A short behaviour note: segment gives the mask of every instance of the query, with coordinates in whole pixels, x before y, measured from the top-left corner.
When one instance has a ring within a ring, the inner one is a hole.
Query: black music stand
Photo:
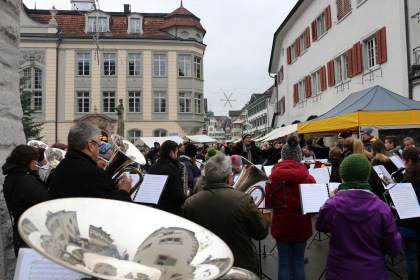
[[[315,234],[307,248],[308,249],[309,249],[313,242],[316,241],[321,242],[330,238],[330,237],[327,233],[318,231],[317,230],[316,234]],[[326,235],[326,237],[325,238],[321,238],[321,235],[322,233]]]
[[[268,207],[266,207],[265,202],[263,207],[259,207],[259,208],[263,214],[264,209],[286,208],[286,192],[285,183],[284,181],[282,182],[268,182],[272,185],[276,185],[275,186],[271,192],[267,192],[267,190],[265,187],[266,196],[268,195],[271,199],[273,203],[273,204]],[[258,244],[259,263],[260,273],[261,279],[268,278],[266,279],[272,280],[267,275],[263,273],[262,268],[262,257],[264,258],[269,255],[275,255],[272,252],[276,246],[276,244],[267,254],[266,249],[264,244],[264,252],[261,252],[261,242],[259,239]],[[279,199],[276,197],[280,192],[282,199]]]

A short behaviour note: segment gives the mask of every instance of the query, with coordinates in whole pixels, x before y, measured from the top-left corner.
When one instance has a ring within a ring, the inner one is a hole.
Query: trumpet
[[[130,165],[134,162],[143,165],[147,162],[141,152],[130,142],[122,137],[118,135],[111,135],[111,142],[115,148],[112,156],[109,161],[103,158],[100,159],[107,163],[106,164],[104,170],[108,172],[111,176],[117,180],[125,172],[135,173],[138,174],[140,178],[138,182],[133,185],[131,189],[130,194],[134,193],[139,187],[144,177],[143,173],[136,168]]]
[[[270,179],[265,174],[249,161],[245,157],[240,156],[248,165],[243,166],[242,170],[237,180],[233,186],[233,188],[242,191],[251,195],[254,191],[259,190],[261,193],[261,197],[256,203],[257,206],[261,204],[265,197],[265,191],[262,187],[255,184],[261,181],[268,180]]]

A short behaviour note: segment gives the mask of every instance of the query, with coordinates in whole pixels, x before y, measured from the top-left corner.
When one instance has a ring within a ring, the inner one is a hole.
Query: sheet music
[[[301,184],[299,185],[301,200],[302,210],[302,214],[313,213],[318,213],[320,208],[321,208],[329,197],[329,190],[326,184]]]
[[[391,176],[387,170],[383,165],[375,165],[377,166],[373,166],[374,171],[378,174],[378,177],[380,174],[384,174],[387,177],[391,179]]]
[[[17,263],[15,272],[13,280],[29,280],[27,279],[36,280],[53,280],[57,279],[64,280],[78,280],[84,278],[89,278],[89,276],[73,271],[65,267],[58,265],[44,257],[38,253],[34,249],[26,248],[21,248],[19,251]]]
[[[411,183],[398,183],[393,187],[389,189],[390,195],[398,213],[400,219],[405,219],[417,217],[420,217],[420,206],[416,195]]]
[[[270,165],[272,166],[263,166],[265,174],[267,175],[268,178],[271,174],[272,169],[274,165]]]
[[[262,170],[262,164],[256,164],[254,165],[258,170]]]
[[[159,201],[162,192],[169,176],[165,175],[145,174],[144,179],[139,188],[132,196],[133,201],[142,203],[153,204],[157,205]]]
[[[390,159],[399,170],[399,168],[403,168],[405,167],[404,163],[400,157],[398,156],[393,156],[389,157]]]
[[[130,172],[123,172],[125,173],[127,177],[131,177],[132,179],[132,186],[136,184],[140,179],[140,178],[139,174],[135,173],[136,174],[130,174]]]
[[[203,164],[202,160],[196,159],[196,166],[197,166],[200,171],[201,169],[201,167]]]
[[[328,183],[330,179],[331,167],[325,167],[323,168],[316,168],[310,169],[308,170],[309,174],[313,176],[315,179],[317,183]]]

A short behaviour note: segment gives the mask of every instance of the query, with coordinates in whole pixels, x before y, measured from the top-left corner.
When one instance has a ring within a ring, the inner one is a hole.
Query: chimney
[[[124,4],[124,13],[127,14],[131,13],[131,5],[129,4]]]

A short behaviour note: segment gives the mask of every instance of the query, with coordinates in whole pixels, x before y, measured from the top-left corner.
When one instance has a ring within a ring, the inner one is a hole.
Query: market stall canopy
[[[192,142],[203,143],[217,142],[218,141],[206,135],[187,135],[183,137],[185,138],[184,139],[192,141]]]
[[[288,136],[286,135],[292,134],[296,132],[298,128],[297,124],[292,124],[282,127],[280,127],[278,131],[275,133],[263,139],[262,141],[270,141],[275,140],[281,137]]]
[[[347,130],[358,131],[360,126],[366,126],[402,128],[420,124],[420,102],[409,99],[397,94],[378,85],[373,87],[352,93],[339,104],[329,111],[315,119],[298,124],[298,134],[304,133],[329,132]]]
[[[141,137],[133,144],[136,145],[141,145],[139,146],[145,145],[149,147],[149,148],[153,147],[155,142],[157,142],[161,144],[165,141],[167,140],[171,140],[179,144],[184,142],[184,140],[178,136],[168,136],[164,137]]]
[[[281,128],[277,128],[273,130],[267,134],[259,138],[253,139],[255,142],[259,142],[263,141],[267,138],[273,135],[278,132]]]

